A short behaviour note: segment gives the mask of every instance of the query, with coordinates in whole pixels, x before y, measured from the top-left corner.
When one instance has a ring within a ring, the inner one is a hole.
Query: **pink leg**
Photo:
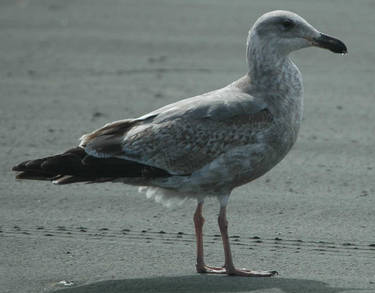
[[[257,271],[242,269],[238,269],[234,267],[229,240],[228,231],[228,223],[226,217],[226,204],[221,206],[218,221],[219,226],[222,238],[225,256],[225,268],[228,275],[244,276],[253,277],[270,277],[278,273],[275,271]]]
[[[196,269],[198,273],[226,273],[226,270],[223,268],[219,268],[207,266],[204,261],[203,244],[203,234],[202,230],[204,223],[205,220],[202,214],[203,201],[200,201],[197,206],[194,216],[195,231],[196,235],[197,249],[197,256]]]

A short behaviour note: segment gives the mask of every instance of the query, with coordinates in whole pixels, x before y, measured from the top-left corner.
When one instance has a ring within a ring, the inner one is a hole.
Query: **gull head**
[[[291,52],[300,49],[312,46],[315,46],[327,49],[335,53],[339,53],[343,54],[347,53],[347,48],[343,42],[333,37],[331,37],[320,32],[300,16],[292,12],[288,11],[277,10],[269,12],[261,16],[255,23],[249,33],[248,44],[248,51],[252,49],[258,49],[265,50],[279,56],[287,55]]]

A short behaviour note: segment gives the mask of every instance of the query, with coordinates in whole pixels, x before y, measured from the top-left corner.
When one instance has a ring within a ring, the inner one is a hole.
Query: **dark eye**
[[[293,21],[289,19],[285,19],[287,20],[283,20],[281,23],[282,27],[286,30],[289,30],[295,26],[293,25],[295,25]]]

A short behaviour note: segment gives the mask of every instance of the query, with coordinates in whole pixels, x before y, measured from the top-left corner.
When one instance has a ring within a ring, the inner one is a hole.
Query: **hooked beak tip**
[[[347,48],[345,44],[343,42],[336,38],[320,33],[320,36],[312,39],[312,44],[319,47],[327,49],[335,53],[347,54]]]

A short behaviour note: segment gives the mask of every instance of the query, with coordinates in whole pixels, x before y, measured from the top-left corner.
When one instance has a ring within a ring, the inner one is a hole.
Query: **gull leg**
[[[222,238],[224,250],[225,258],[225,264],[224,266],[228,275],[242,276],[253,277],[269,277],[277,274],[277,271],[258,271],[243,269],[238,269],[234,267],[232,256],[229,240],[228,231],[228,222],[226,218],[226,207],[228,199],[228,196],[223,198],[222,197],[220,211],[218,219],[218,222]]]
[[[204,201],[199,201],[196,210],[194,214],[194,221],[196,237],[197,247],[197,254],[196,269],[198,273],[225,273],[226,271],[223,267],[219,268],[207,266],[204,261],[203,242],[203,232],[202,230],[204,223],[205,220],[202,214],[203,202]]]

